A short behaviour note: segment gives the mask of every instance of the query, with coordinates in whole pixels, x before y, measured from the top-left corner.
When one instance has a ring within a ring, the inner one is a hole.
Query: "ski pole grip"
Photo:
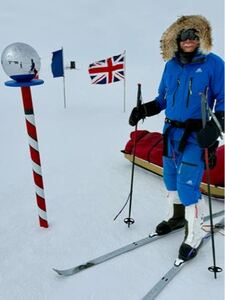
[[[137,99],[137,110],[139,108],[142,103],[141,87],[141,85],[139,82],[138,84]]]

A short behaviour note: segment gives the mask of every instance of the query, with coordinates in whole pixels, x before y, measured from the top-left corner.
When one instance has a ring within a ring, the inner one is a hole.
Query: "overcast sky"
[[[133,98],[136,93],[136,82],[142,82],[144,97],[148,100],[156,96],[159,82],[164,65],[160,54],[159,43],[160,38],[165,29],[180,16],[186,14],[203,14],[210,22],[213,29],[214,52],[223,57],[224,53],[224,0],[191,0],[187,1],[175,0],[166,1],[162,0],[142,0],[138,1],[128,0],[116,0],[112,1],[100,0],[65,0],[49,1],[41,0],[36,2],[25,0],[17,1],[10,0],[1,2],[0,19],[0,33],[1,37],[0,52],[9,44],[13,42],[25,42],[34,47],[42,58],[42,70],[48,87],[53,89],[60,80],[53,80],[50,72],[51,52],[63,46],[65,63],[75,59],[80,72],[67,73],[67,90],[71,97],[96,97],[97,90],[97,97],[109,98],[122,95],[122,88],[119,83],[108,89],[104,89],[105,94],[99,91],[99,87],[91,87],[87,69],[88,65],[94,61],[102,59],[127,51],[127,100],[131,107],[133,103]],[[1,81],[5,81],[6,77],[1,68],[0,73]]]

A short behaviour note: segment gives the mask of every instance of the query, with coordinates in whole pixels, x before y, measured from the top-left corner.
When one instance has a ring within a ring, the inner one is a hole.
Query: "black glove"
[[[141,105],[137,108],[138,107],[134,107],[129,118],[129,123],[131,126],[135,126],[138,122],[140,120],[145,118],[146,117],[146,113],[144,108],[144,104],[142,105]]]
[[[198,133],[197,131],[197,140],[201,148],[207,148],[213,145],[216,141],[220,135],[220,130],[212,118],[211,120],[207,122],[205,128],[201,129]],[[223,131],[224,131],[224,112],[216,112],[215,115],[220,124]]]
[[[131,126],[135,126],[138,122],[139,120],[143,119],[147,116],[152,116],[158,114],[160,111],[159,105],[157,101],[155,100],[141,105],[137,108],[138,107],[133,108],[133,109],[129,118],[129,123]]]

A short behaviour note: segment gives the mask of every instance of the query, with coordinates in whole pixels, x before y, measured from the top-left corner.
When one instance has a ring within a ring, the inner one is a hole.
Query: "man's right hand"
[[[140,105],[137,109],[137,107],[133,108],[133,109],[129,118],[129,123],[131,126],[135,126],[138,122],[140,120],[145,118],[146,117],[146,113],[144,107],[144,105]]]
[[[148,116],[152,116],[157,114],[161,112],[158,102],[155,100],[143,104],[138,107],[133,108],[129,119],[129,123],[131,126],[135,126],[138,122],[139,120],[143,119]]]

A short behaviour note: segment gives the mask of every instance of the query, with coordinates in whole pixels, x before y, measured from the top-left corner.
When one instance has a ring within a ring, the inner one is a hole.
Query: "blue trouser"
[[[202,158],[203,150],[196,144],[187,142],[187,143],[183,152],[178,152],[179,142],[168,139],[168,156],[163,156],[163,174],[164,182],[168,191],[177,191],[180,199],[181,203],[186,206],[197,203],[201,196],[200,189],[200,185],[202,178],[204,170],[204,162]]]

